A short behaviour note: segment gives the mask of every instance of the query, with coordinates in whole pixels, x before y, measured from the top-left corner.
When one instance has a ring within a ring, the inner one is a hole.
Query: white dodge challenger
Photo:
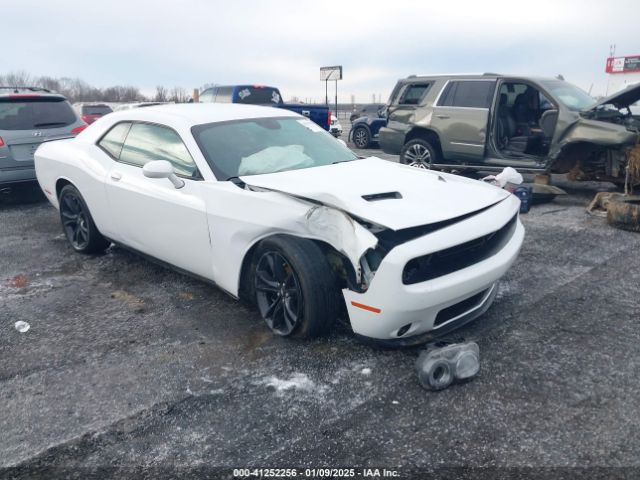
[[[100,253],[113,242],[215,284],[236,298],[243,297],[255,303],[267,326],[277,335],[309,337],[323,333],[337,317],[346,315],[356,335],[399,344],[420,343],[463,324],[486,312],[495,297],[497,281],[513,263],[523,242],[524,230],[518,216],[520,199],[500,188],[475,180],[406,166],[375,158],[360,159],[338,140],[306,118],[281,109],[227,104],[187,104],[155,106],[112,113],[100,119],[75,138],[44,143],[34,154],[38,182],[52,204],[58,209],[64,232],[74,250],[84,253]]]

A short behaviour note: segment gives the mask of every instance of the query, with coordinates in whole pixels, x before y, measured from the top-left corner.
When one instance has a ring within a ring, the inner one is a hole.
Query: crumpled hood
[[[477,180],[411,167],[371,157],[370,158],[320,167],[241,177],[247,185],[280,192],[311,200],[343,210],[356,217],[395,230],[430,224],[458,217],[484,208],[499,202],[510,194],[505,191]],[[363,197],[379,194],[393,194],[395,191],[401,195],[388,195],[389,198],[368,200]]]
[[[640,100],[640,83],[632,85],[621,91],[600,100],[594,105],[584,111],[590,111],[594,110],[598,107],[609,104],[613,105],[618,109],[627,107],[635,103]]]

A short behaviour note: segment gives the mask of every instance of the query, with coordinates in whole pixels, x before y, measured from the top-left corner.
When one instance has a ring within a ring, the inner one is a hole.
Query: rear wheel
[[[367,149],[370,145],[370,133],[366,128],[362,127],[356,127],[353,132],[352,136],[353,142],[356,147],[362,149]]]
[[[276,236],[263,241],[256,252],[255,260],[254,283],[255,299],[260,313],[269,328],[278,335],[309,338],[317,336],[326,331],[338,316],[339,292],[335,278],[327,261],[319,247],[313,241],[283,236]]]
[[[434,163],[438,163],[439,160],[437,151],[429,141],[421,138],[415,138],[404,145],[400,154],[400,163],[406,164],[414,167],[430,169]]]
[[[72,248],[78,252],[89,254],[101,252],[105,250],[110,244],[109,240],[105,239],[97,229],[86,204],[79,191],[72,185],[67,185],[62,190],[59,197],[60,212],[60,216],[64,232]]]

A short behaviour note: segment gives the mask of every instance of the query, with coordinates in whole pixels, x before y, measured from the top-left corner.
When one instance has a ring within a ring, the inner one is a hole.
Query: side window
[[[430,84],[414,84],[408,86],[405,90],[400,99],[398,104],[413,105],[417,105],[423,97],[428,89]]]
[[[214,100],[214,93],[213,95],[214,90],[211,88],[206,90],[200,94],[200,102],[204,103],[213,102]]]
[[[495,81],[487,81],[481,80],[479,81],[453,81],[448,84],[439,102],[439,106],[467,107],[468,108],[489,108],[495,87]]]
[[[458,82],[449,82],[442,93],[440,98],[438,102],[438,106],[453,106],[453,99]]]
[[[193,178],[197,173],[197,168],[187,149],[178,134],[170,129],[162,126],[140,123],[134,123],[131,127],[119,157],[121,162],[141,167],[151,160],[168,160],[173,166],[176,174]]]
[[[232,101],[231,97],[232,91],[232,87],[219,87],[217,93],[215,101],[218,103],[231,103]]]
[[[114,159],[119,159],[123,145],[132,123],[126,122],[124,123],[119,123],[112,127],[102,138],[98,143],[101,148]]]

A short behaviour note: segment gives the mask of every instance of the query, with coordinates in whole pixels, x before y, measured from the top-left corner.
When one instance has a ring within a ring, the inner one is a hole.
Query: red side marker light
[[[76,133],[76,134],[81,132],[85,129],[86,129],[88,125],[84,124],[82,125],[77,127],[73,129],[72,129],[71,133]]]
[[[381,313],[381,309],[363,304],[353,301],[351,301],[352,306],[368,311],[375,313]]]

